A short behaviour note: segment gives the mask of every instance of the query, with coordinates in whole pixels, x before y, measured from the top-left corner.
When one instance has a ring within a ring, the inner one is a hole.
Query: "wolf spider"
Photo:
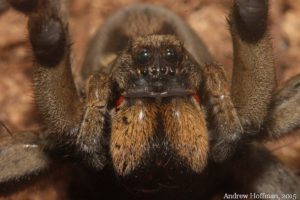
[[[144,4],[133,5],[122,9],[110,17],[92,40],[87,53],[82,75],[85,86],[80,94],[76,88],[71,72],[70,49],[70,41],[65,15],[61,11],[61,2],[57,0],[8,0],[11,6],[29,16],[28,30],[34,58],[34,67],[33,80],[36,103],[43,117],[45,128],[37,132],[18,133],[13,137],[1,136],[0,151],[0,190],[3,195],[15,190],[30,178],[39,176],[59,162],[76,163],[82,176],[80,188],[84,194],[84,199],[100,198],[121,199],[209,199],[218,194],[238,192],[243,193],[288,194],[300,195],[300,184],[296,177],[287,169],[258,142],[269,137],[279,138],[300,126],[300,75],[293,78],[280,88],[276,89],[276,83],[271,41],[267,26],[268,12],[268,0],[234,0],[232,9],[228,18],[234,49],[234,65],[231,87],[228,82],[223,68],[215,62],[201,40],[181,18],[165,8]],[[81,199],[73,194],[72,199]]]

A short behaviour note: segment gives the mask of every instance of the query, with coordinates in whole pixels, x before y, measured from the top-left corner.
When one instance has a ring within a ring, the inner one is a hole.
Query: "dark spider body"
[[[54,162],[65,162],[77,164],[77,184],[72,185],[70,197],[74,199],[99,199],[103,198],[116,199],[210,199],[217,195],[236,192],[240,193],[295,194],[300,195],[300,187],[298,179],[264,148],[256,142],[268,136],[279,137],[300,126],[300,107],[299,74],[275,92],[276,86],[272,49],[267,28],[268,8],[268,0],[235,0],[229,20],[234,49],[234,68],[231,88],[228,82],[223,68],[215,63],[203,43],[189,27],[175,14],[161,7],[148,5],[135,5],[122,9],[110,17],[92,40],[87,53],[82,74],[83,97],[78,96],[70,68],[70,41],[64,13],[60,9],[60,1],[45,1],[9,0],[12,6],[29,16],[28,30],[34,56],[34,72],[33,77],[36,103],[45,121],[45,130],[39,134],[27,133],[17,134],[17,138],[4,138],[0,144],[0,171],[1,194],[9,193],[7,189],[16,189],[26,178],[39,175],[53,166]]]

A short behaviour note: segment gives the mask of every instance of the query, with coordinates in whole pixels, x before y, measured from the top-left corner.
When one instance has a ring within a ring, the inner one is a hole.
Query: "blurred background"
[[[146,2],[165,6],[184,18],[202,38],[217,61],[225,66],[230,77],[232,66],[232,48],[229,30],[226,20],[231,4],[231,0],[159,0],[90,0],[86,1],[78,0],[69,0],[69,24],[73,46],[73,72],[75,76],[79,73],[88,41],[107,17],[120,7],[137,2]],[[37,129],[41,122],[33,101],[31,74],[32,68],[31,63],[32,57],[27,37],[26,24],[27,18],[9,8],[5,10],[5,4],[0,1],[0,106],[0,121],[6,125],[12,132],[23,130]],[[272,34],[278,82],[280,84],[300,72],[300,0],[270,0],[270,30]],[[68,170],[63,169],[52,174],[48,177],[9,197],[0,199],[25,200],[68,199],[65,193],[68,181],[61,178]],[[279,141],[266,142],[267,147],[291,169],[300,176],[300,132],[296,133]]]

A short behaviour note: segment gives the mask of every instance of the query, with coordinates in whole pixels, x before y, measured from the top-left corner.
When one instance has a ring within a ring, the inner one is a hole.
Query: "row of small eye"
[[[147,68],[144,67],[140,69],[138,69],[138,73],[145,76],[146,75],[148,75],[149,73],[153,75],[159,74],[157,73],[164,74],[175,75],[176,73],[176,69],[173,67],[162,66],[158,68],[156,67],[151,66]]]

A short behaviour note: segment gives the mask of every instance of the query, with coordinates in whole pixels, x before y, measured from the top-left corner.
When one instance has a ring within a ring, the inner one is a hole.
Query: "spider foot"
[[[240,34],[242,38],[243,39],[250,42],[254,42],[258,40],[263,36],[266,31],[267,26],[268,10],[268,0],[235,0],[233,11],[233,15],[234,21]]]
[[[67,45],[66,44],[66,35],[64,25],[60,18],[56,17],[44,16],[39,16],[35,17],[31,17],[28,25],[29,27],[29,35],[33,50],[36,60],[44,66],[51,67],[57,65],[64,57]]]
[[[29,18],[28,26],[29,34],[29,38],[32,45],[34,55],[37,62],[43,66],[49,67],[56,66],[64,57],[67,50],[69,46],[66,41],[68,36],[66,31],[68,30],[65,21],[65,17],[64,9],[62,9],[64,5],[61,1],[57,0],[8,0],[11,6],[20,11],[26,14]]]
[[[38,4],[38,0],[7,0],[11,5],[13,7],[17,10],[21,12],[28,13],[32,12],[37,9]]]

